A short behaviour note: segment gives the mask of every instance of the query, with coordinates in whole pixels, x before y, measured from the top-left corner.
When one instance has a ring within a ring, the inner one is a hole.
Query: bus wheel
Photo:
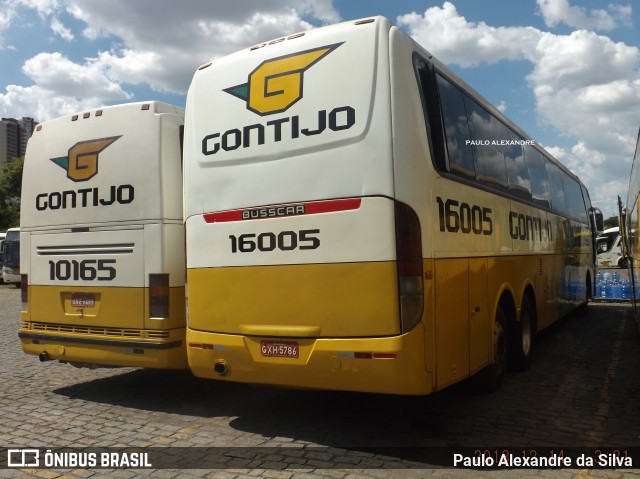
[[[500,388],[507,367],[508,347],[508,340],[506,326],[506,318],[501,306],[498,306],[494,323],[492,339],[493,343],[493,363],[484,368],[478,375],[476,384],[478,388],[485,392],[491,392]]]
[[[535,311],[528,296],[524,296],[521,309],[520,317],[520,321],[516,322],[512,328],[513,334],[510,343],[511,348],[510,352],[509,363],[512,368],[518,371],[524,371],[531,365],[535,333],[534,324],[535,326]]]

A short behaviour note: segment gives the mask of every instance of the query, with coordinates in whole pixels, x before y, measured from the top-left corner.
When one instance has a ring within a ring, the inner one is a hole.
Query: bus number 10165
[[[84,260],[80,261],[74,260],[67,260],[49,261],[49,266],[50,280],[57,280],[61,281],[72,280],[94,281],[92,280],[105,281],[112,281],[116,276],[116,269],[112,265],[116,264],[116,259],[103,259],[99,260]]]

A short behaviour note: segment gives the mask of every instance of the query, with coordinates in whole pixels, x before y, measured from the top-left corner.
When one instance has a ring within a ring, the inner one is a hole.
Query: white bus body
[[[596,263],[598,267],[605,267],[626,268],[626,258],[622,255],[620,227],[615,227],[604,230],[596,239]]]
[[[181,133],[184,116],[181,108],[157,102],[147,102],[113,106],[52,120],[39,125],[29,142],[24,165],[21,207],[21,248],[23,283],[23,306],[20,335],[25,353],[39,355],[41,360],[56,359],[78,365],[135,366],[157,368],[186,368],[184,300],[184,239],[182,215]]]

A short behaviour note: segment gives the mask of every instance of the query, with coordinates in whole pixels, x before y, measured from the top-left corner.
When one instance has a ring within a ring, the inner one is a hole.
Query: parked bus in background
[[[250,383],[401,394],[430,394],[478,373],[488,390],[498,387],[507,364],[522,370],[529,364],[536,333],[589,300],[594,284],[594,243],[589,195],[579,179],[535,143],[524,132],[387,19],[376,17],[299,33],[254,46],[204,65],[196,72],[188,93],[185,122],[184,173],[188,300],[187,348],[190,367],[195,376]]]
[[[605,229],[596,239],[596,251],[597,255],[596,262],[597,267],[602,267],[627,268],[627,260],[623,254],[621,236],[619,227]]]
[[[639,128],[635,152],[632,164],[630,179],[624,214],[621,214],[621,231],[624,237],[623,244],[624,254],[628,260],[629,276],[631,279],[631,298],[633,305],[636,328],[640,335],[640,314],[638,303],[640,296],[640,285],[638,281],[638,272],[640,269],[640,238],[638,234],[640,230],[640,130]]]
[[[80,366],[130,366],[183,369],[187,367],[185,346],[184,239],[182,215],[181,133],[184,117],[182,109],[158,102],[147,102],[112,106],[63,117],[40,124],[28,144],[24,167],[21,204],[22,307],[19,334],[24,352],[39,356],[41,361],[54,359]]]
[[[2,251],[2,279],[5,284],[13,284],[20,288],[21,277],[20,270],[20,228],[9,228],[5,235]]]

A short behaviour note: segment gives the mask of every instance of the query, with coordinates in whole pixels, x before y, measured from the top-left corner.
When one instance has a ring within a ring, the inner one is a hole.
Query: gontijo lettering
[[[263,62],[248,75],[248,82],[222,90],[246,102],[247,109],[261,116],[265,116],[283,112],[303,98],[303,73],[340,46],[342,42],[270,59]],[[279,142],[317,135],[331,131],[335,132],[349,129],[356,123],[356,111],[352,106],[346,105],[319,110],[314,114],[302,116],[296,115],[274,119],[266,122],[247,125],[209,134],[202,139],[202,154],[206,156],[216,154],[221,150],[228,151],[262,145],[268,142]]]
[[[278,142],[282,141],[284,135],[286,140],[294,140],[304,137],[318,135],[328,131],[338,131],[350,129],[356,122],[356,110],[350,106],[335,107],[327,113],[327,110],[321,110],[316,113],[316,118],[302,124],[299,116],[285,117],[269,121],[264,124],[258,123],[211,134],[204,137],[202,141],[202,153],[207,156],[218,153],[221,149],[225,151],[232,151],[241,147],[247,148],[253,145],[263,145],[267,141]]]

